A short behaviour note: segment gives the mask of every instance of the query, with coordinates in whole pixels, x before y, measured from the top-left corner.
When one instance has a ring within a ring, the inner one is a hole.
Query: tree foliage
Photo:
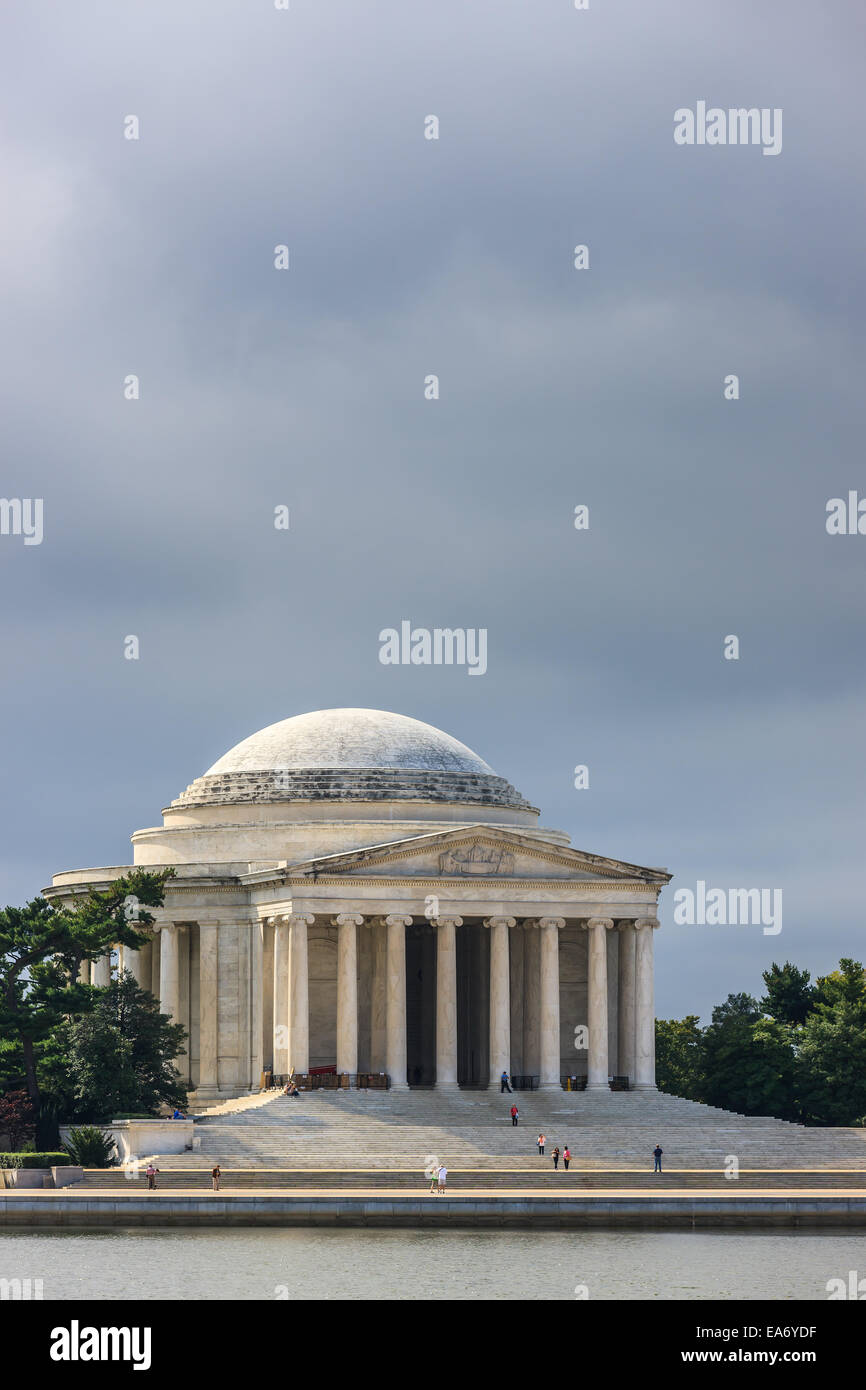
[[[104,1122],[123,1113],[157,1115],[163,1106],[185,1108],[187,1094],[173,1062],[184,1050],[186,1031],[159,1011],[158,1001],[141,989],[130,973],[125,971],[101,992],[92,1009],[68,1025],[68,1066],[73,1118]]]
[[[658,1088],[665,1092],[694,1100],[700,1099],[701,1074],[701,1032],[698,1015],[690,1015],[682,1020],[656,1020],[656,1080]]]
[[[779,1022],[797,1025],[803,1024],[817,1000],[815,986],[810,984],[810,972],[806,970],[801,971],[787,960],[781,967],[774,963],[763,975],[766,993],[761,1002],[762,1011]]]
[[[732,994],[712,1011],[711,1022],[702,1029],[695,1015],[681,1020],[658,1020],[656,1025],[657,1079],[661,1089],[744,1115],[765,1115],[812,1124],[853,1126],[866,1124],[866,973],[861,963],[844,957],[835,971],[811,984],[809,972],[786,962],[762,973],[766,992],[760,1002],[745,993]]]
[[[36,1051],[71,1018],[89,1011],[99,991],[78,980],[81,963],[98,959],[118,943],[138,950],[149,939],[144,929],[154,921],[147,908],[163,905],[165,883],[174,871],[151,872],[135,868],[102,890],[89,888],[66,906],[56,905],[39,896],[21,908],[8,906],[0,914],[0,1037],[5,1045],[0,1063],[8,1064],[11,1055],[19,1054],[23,1083],[37,1116],[37,1142],[44,1146],[46,1137]]]

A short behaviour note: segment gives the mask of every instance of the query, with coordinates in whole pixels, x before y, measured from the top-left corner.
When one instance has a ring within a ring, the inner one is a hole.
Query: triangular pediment
[[[561,881],[612,881],[667,883],[671,876],[663,869],[642,867],[619,860],[584,852],[514,830],[479,824],[367,846],[286,866],[291,877],[351,876],[440,878],[447,880],[555,879]]]

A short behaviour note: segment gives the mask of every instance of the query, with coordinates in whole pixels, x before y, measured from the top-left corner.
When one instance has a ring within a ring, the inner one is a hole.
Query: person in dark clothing
[[[662,1159],[663,1151],[658,1143],[656,1147],[653,1151],[654,1163],[654,1172],[661,1174],[662,1172]]]
[[[504,1092],[511,1093],[511,1088],[509,1084],[509,1077],[507,1071],[503,1070],[500,1080],[501,1082],[500,1095]]]
[[[554,1169],[558,1171],[558,1166],[560,1154],[559,1146],[556,1146],[552,1154]]]

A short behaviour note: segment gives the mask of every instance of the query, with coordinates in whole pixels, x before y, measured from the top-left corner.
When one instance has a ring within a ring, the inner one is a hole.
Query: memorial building
[[[539,812],[468,747],[436,728],[402,715],[358,708],[306,713],[271,725],[238,743],[164,809],[162,825],[132,834],[134,866],[175,869],[146,948],[121,951],[121,963],[189,1033],[187,1054],[177,1062],[197,1102],[258,1091],[264,1073],[305,1075],[325,1066],[349,1076],[386,1074],[392,1087],[498,1088],[501,1071],[552,1090],[574,1076],[590,1090],[627,1076],[631,1088],[654,1089],[653,935],[659,894],[670,874],[573,848],[566,833],[539,826]],[[104,886],[130,869],[130,864],[57,873],[45,895],[64,901],[84,885]],[[93,983],[106,983],[113,967],[109,956],[92,966]]]

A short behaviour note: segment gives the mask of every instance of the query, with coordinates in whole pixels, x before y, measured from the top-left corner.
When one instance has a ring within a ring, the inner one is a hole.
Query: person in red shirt
[[[513,1126],[518,1126],[518,1117],[519,1113],[516,1104],[513,1104],[510,1111]]]

